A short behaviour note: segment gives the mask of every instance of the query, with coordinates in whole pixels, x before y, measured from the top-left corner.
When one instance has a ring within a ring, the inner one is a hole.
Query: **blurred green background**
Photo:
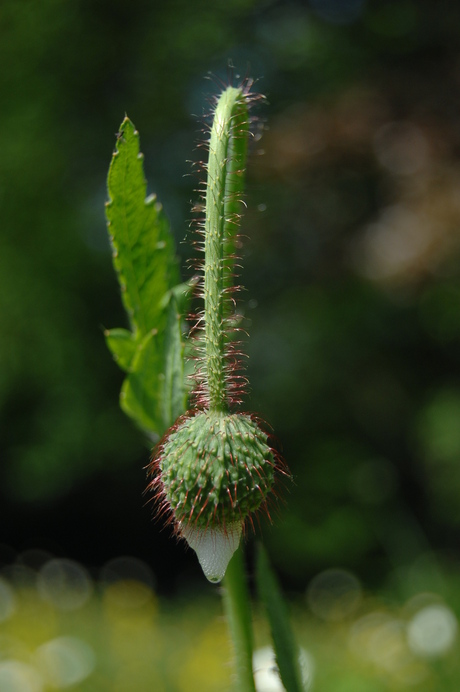
[[[3,0],[0,9],[0,83],[2,122],[0,129],[0,565],[40,570],[51,555],[75,560],[97,580],[103,565],[117,556],[130,555],[149,568],[155,592],[173,601],[190,592],[210,594],[195,559],[154,523],[143,494],[150,445],[118,409],[118,395],[123,377],[106,348],[102,330],[125,325],[105,227],[106,176],[118,128],[126,112],[139,129],[150,191],[157,193],[172,223],[183,267],[189,254],[189,221],[198,183],[189,160],[198,161],[201,122],[217,82],[251,74],[269,104],[256,110],[263,136],[255,141],[248,176],[242,303],[250,335],[247,345],[251,393],[246,405],[272,424],[294,478],[272,526],[262,522],[260,530],[287,593],[304,604],[305,617],[328,623],[303,596],[317,577],[337,568],[373,597],[382,594],[400,607],[420,594],[433,593],[453,619],[460,610],[460,6],[447,0],[294,0],[132,1],[106,0]],[[399,682],[379,671],[379,682],[324,683],[322,689],[451,689],[458,671],[445,659],[450,678],[415,675]],[[200,689],[174,683],[164,689]],[[141,682],[125,689],[143,690]]]

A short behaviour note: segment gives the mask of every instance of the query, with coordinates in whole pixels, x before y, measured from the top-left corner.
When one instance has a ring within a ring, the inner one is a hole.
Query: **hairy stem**
[[[252,632],[250,602],[246,581],[241,546],[235,553],[228,566],[224,581],[224,605],[234,649],[237,678],[238,692],[255,692],[255,687],[252,668],[253,637]]]
[[[247,154],[248,124],[248,104],[242,88],[229,87],[221,95],[216,106],[209,145],[208,174],[206,192],[204,291],[205,311],[205,372],[209,411],[226,413],[229,407],[227,386],[226,321],[229,314],[229,296],[233,283],[235,239],[244,184],[244,172]],[[237,679],[239,692],[255,692],[252,668],[252,632],[249,597],[245,577],[241,548],[239,548],[228,565],[225,578],[224,603],[235,654]]]
[[[234,238],[237,225],[239,205],[243,191],[248,131],[248,107],[242,88],[229,87],[221,95],[216,106],[209,145],[208,173],[206,190],[205,245],[204,297],[205,305],[205,339],[206,349],[205,360],[206,382],[209,399],[209,410],[219,412],[225,412],[229,409],[226,382],[226,338],[225,322],[228,312],[228,293],[232,283]]]

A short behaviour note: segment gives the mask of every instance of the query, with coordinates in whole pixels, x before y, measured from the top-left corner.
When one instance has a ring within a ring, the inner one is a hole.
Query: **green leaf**
[[[159,377],[162,364],[158,332],[153,329],[139,344],[131,364],[130,371],[123,384],[120,396],[120,404],[123,411],[129,416],[146,432],[162,434],[164,428],[159,412],[160,384]]]
[[[259,545],[256,568],[256,577],[259,596],[266,609],[270,625],[277,663],[282,682],[287,692],[302,692],[303,688],[301,681],[301,675],[299,663],[299,650],[293,635],[288,616],[287,609],[275,576],[271,569],[266,553],[263,547]]]
[[[112,329],[105,332],[107,344],[119,366],[127,373],[120,396],[121,407],[139,426],[149,433],[161,435],[186,408],[186,396],[184,378],[183,349],[179,310],[186,309],[192,288],[187,284],[179,284],[179,274],[174,251],[174,243],[167,220],[154,196],[146,197],[147,193],[143,170],[142,155],[139,151],[139,136],[132,122],[126,117],[120,127],[108,177],[109,201],[106,205],[106,213],[113,252],[113,260],[120,284],[123,303],[129,317],[131,329]]]
[[[184,314],[188,312],[191,298],[197,281],[192,279],[186,282],[174,286],[168,293],[164,295],[160,305],[165,308],[173,296],[177,303],[179,314]]]
[[[179,274],[174,252],[174,245],[168,222],[154,194],[148,197],[143,169],[143,156],[139,151],[139,134],[127,116],[121,124],[108,176],[109,201],[105,204],[109,232],[113,248],[113,260],[121,288],[123,302],[131,323],[131,327],[137,341],[154,329],[161,331],[164,327],[166,315],[161,306],[162,297],[179,282]]]
[[[154,330],[147,335],[138,346],[122,389],[120,397],[121,408],[147,432],[161,434],[172,425],[176,418],[184,412],[186,401],[186,392],[184,384],[183,357],[183,348],[181,336],[180,319],[177,313],[176,300],[171,298],[166,313],[166,328],[161,334]]]
[[[121,369],[128,372],[136,352],[137,343],[131,331],[120,328],[118,329],[106,330],[104,334],[105,336],[107,345]]]
[[[184,359],[180,319],[178,313],[176,299],[172,296],[169,305],[166,329],[163,342],[163,351],[162,356],[165,368],[162,391],[161,413],[165,429],[171,426],[178,416],[182,414],[186,407],[186,391],[184,381]]]

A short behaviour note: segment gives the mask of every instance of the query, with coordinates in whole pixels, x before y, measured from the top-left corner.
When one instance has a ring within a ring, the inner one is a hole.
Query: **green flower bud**
[[[197,293],[204,301],[204,310],[196,316],[194,339],[196,367],[193,377],[195,384],[191,402],[194,409],[178,419],[157,447],[150,468],[153,479],[149,486],[156,496],[159,515],[165,514],[174,527],[175,533],[186,540],[196,552],[204,572],[210,581],[217,582],[224,576],[229,560],[237,549],[246,519],[252,522],[251,513],[267,506],[267,498],[273,486],[276,472],[284,473],[282,466],[257,418],[247,413],[230,413],[241,403],[246,381],[241,372],[241,345],[237,339],[237,332],[234,293],[239,287],[234,285],[238,226],[241,212],[249,123],[249,105],[255,97],[250,90],[253,82],[246,80],[238,87],[227,87],[217,99],[208,147],[207,179],[202,200],[204,217],[199,227],[205,258]]]
[[[161,512],[167,512],[175,524],[176,532],[187,540],[197,553],[206,575],[213,581],[220,581],[231,556],[238,545],[243,524],[248,515],[264,506],[275,479],[276,454],[269,445],[267,436],[253,416],[242,413],[231,414],[213,411],[198,411],[181,418],[167,434],[159,446],[152,463],[152,470],[156,475],[151,485],[155,490]],[[206,570],[202,561],[212,564],[218,562],[219,566]],[[228,555],[225,562],[221,557],[224,553]],[[200,549],[204,556],[200,558]]]

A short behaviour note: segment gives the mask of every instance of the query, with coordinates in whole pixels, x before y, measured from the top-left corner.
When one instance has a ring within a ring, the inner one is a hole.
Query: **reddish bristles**
[[[239,372],[245,369],[241,361],[245,357],[241,341],[234,338],[240,333],[247,334],[239,325],[242,317],[237,313],[235,295],[243,290],[237,282],[242,265],[239,253],[233,250],[222,260],[225,266],[229,268],[229,275],[233,283],[223,289],[226,315],[223,322],[226,342],[226,378],[228,402],[231,408],[241,405],[246,391],[247,381]],[[204,364],[205,349],[205,336],[204,311],[201,309],[189,314],[189,321],[191,325],[189,336],[193,345],[193,354],[190,358],[195,361],[194,373],[190,376],[192,381],[192,404],[200,409],[206,409],[210,403],[206,383],[206,376]],[[202,199],[192,207],[192,211],[195,215],[193,226],[195,237],[192,242],[194,249],[200,253],[204,253],[204,228],[205,198],[207,185],[204,180],[199,191]],[[204,257],[193,257],[188,263],[188,268],[197,273],[197,279],[193,294],[195,300],[204,300]],[[241,247],[242,239],[237,230],[242,217],[241,213],[232,213],[227,221],[234,229],[234,235],[231,240],[233,248]],[[207,167],[204,163],[195,167],[205,174]],[[239,194],[235,201],[243,206],[244,202]]]
[[[246,512],[264,512],[271,521],[272,502],[267,491],[268,483],[291,477],[280,454],[270,440],[265,444],[260,468],[255,462],[254,469],[248,466],[248,448],[237,454],[235,460],[230,454],[232,466],[240,465],[238,481],[229,482],[232,469],[225,471],[227,481],[225,498],[221,498],[214,507],[209,498],[204,496],[202,482],[212,474],[215,457],[216,432],[214,427],[210,427],[205,439],[198,437],[202,452],[193,452],[194,480],[191,486],[181,480],[178,488],[171,483],[175,493],[179,487],[181,500],[172,508],[163,479],[168,460],[174,470],[196,448],[193,442],[180,436],[190,434],[189,419],[201,424],[200,418],[213,422],[209,416],[210,398],[207,382],[205,316],[203,307],[204,287],[205,213],[208,165],[203,161],[198,161],[191,166],[202,178],[196,192],[201,198],[193,205],[191,227],[194,234],[192,244],[194,251],[200,255],[189,260],[187,266],[195,274],[193,282],[193,307],[188,316],[190,325],[189,340],[191,346],[189,359],[194,363],[193,373],[189,376],[192,384],[191,409],[174,423],[155,448],[148,470],[150,482],[147,489],[151,494],[156,507],[156,515],[173,528],[176,535],[180,537],[182,524],[201,526],[206,517],[206,525],[224,525],[228,518],[221,506],[227,504],[233,513],[246,524]],[[243,237],[239,232],[242,214],[234,211],[235,205],[246,206],[239,191],[234,197],[225,200],[233,209],[225,220],[231,236],[223,240],[224,246],[222,264],[225,274],[222,296],[224,305],[221,327],[223,332],[225,393],[229,410],[228,418],[233,419],[233,412],[241,406],[247,393],[248,381],[245,375],[245,358],[243,337],[248,336],[242,325],[243,317],[237,311],[236,297],[243,289],[237,280],[242,267],[239,251],[242,246]],[[246,79],[239,84],[249,105],[264,98],[252,92],[253,80]],[[213,106],[209,124],[204,121],[202,131],[207,139],[197,148],[208,150],[211,122],[218,97],[213,100]],[[254,508],[241,512],[241,503],[252,491],[257,498]],[[251,418],[266,436],[271,437],[266,425],[254,415],[241,413],[242,417]],[[235,444],[238,452],[238,434],[231,436],[231,444]],[[247,520],[254,530],[253,518],[250,513]],[[178,448],[171,453],[176,439],[180,440]],[[175,470],[171,473],[175,484],[177,477]],[[214,481],[217,491],[220,482]],[[196,301],[200,301],[200,308],[196,308]],[[238,131],[232,135],[238,137]],[[233,171],[234,176],[240,171]]]

